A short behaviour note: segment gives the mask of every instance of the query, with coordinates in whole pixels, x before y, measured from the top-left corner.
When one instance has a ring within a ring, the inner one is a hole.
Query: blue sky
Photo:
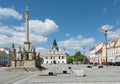
[[[0,47],[11,47],[11,43],[15,42],[14,43],[18,46],[19,45],[24,45],[23,43],[25,40],[25,33],[24,35],[25,29],[25,20],[24,16],[25,12],[25,8],[28,7],[30,12],[30,21],[29,19],[30,27],[30,39],[32,43],[33,46],[36,47],[37,52],[41,52],[46,49],[51,49],[53,40],[56,39],[59,47],[66,50],[69,54],[73,54],[78,50],[80,50],[82,54],[83,52],[83,46],[85,46],[87,55],[90,48],[94,45],[101,42],[104,42],[104,33],[100,32],[100,28],[108,29],[112,29],[108,32],[108,40],[112,40],[118,38],[118,37],[120,33],[120,0],[22,0],[18,1],[14,0],[0,0]]]

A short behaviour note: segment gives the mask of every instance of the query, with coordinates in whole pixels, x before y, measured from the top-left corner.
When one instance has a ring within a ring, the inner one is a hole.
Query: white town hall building
[[[42,57],[44,60],[43,64],[62,64],[67,63],[67,58],[68,54],[65,52],[66,51],[58,48],[56,40],[54,39],[53,45],[52,49],[45,51]]]

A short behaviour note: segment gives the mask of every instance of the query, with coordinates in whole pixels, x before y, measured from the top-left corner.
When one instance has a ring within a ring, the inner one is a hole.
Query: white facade
[[[101,58],[102,54],[98,54],[95,52],[97,52],[103,47],[103,43],[101,43],[94,46],[94,47],[90,49],[89,53],[90,57],[90,62],[96,63],[95,62],[101,61]]]
[[[116,62],[120,62],[120,37],[119,37],[115,46],[115,60]]]
[[[107,62],[115,62],[116,61],[115,58],[115,45],[117,41],[115,40],[111,40],[113,41],[108,41],[107,50]]]
[[[67,63],[67,55],[65,51],[61,49],[60,50],[57,46],[56,40],[54,40],[53,46],[54,47],[50,50],[45,51],[43,56],[42,57],[44,60],[43,64],[54,64],[61,63],[59,64]],[[56,45],[55,46],[55,44],[56,44]]]
[[[102,43],[99,44],[94,46],[94,47],[90,49],[89,53],[90,57],[90,62],[94,62],[92,63],[96,62],[100,62],[98,63],[105,62],[106,62],[106,53],[107,53],[107,58],[107,62],[113,62],[111,63],[120,62],[120,37],[116,40],[114,40],[108,41],[107,46],[107,52],[106,51],[106,48],[104,44]]]

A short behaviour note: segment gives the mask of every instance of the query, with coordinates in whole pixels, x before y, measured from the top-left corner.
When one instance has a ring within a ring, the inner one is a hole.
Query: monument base
[[[17,67],[15,68],[20,68],[24,67],[29,68],[34,68],[35,66],[35,61],[33,60],[26,60],[24,61],[11,61],[11,67],[13,68]]]

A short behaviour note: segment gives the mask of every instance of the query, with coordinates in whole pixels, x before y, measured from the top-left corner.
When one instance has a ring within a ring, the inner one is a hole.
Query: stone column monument
[[[22,67],[35,67],[35,60],[36,54],[35,49],[32,48],[32,45],[30,41],[29,40],[29,11],[27,7],[25,12],[26,26],[26,33],[25,34],[26,38],[24,43],[24,47],[22,51],[20,47],[20,50],[18,52],[14,52],[12,49],[11,54],[12,57],[13,55],[11,63],[11,67],[19,67],[17,68]]]

